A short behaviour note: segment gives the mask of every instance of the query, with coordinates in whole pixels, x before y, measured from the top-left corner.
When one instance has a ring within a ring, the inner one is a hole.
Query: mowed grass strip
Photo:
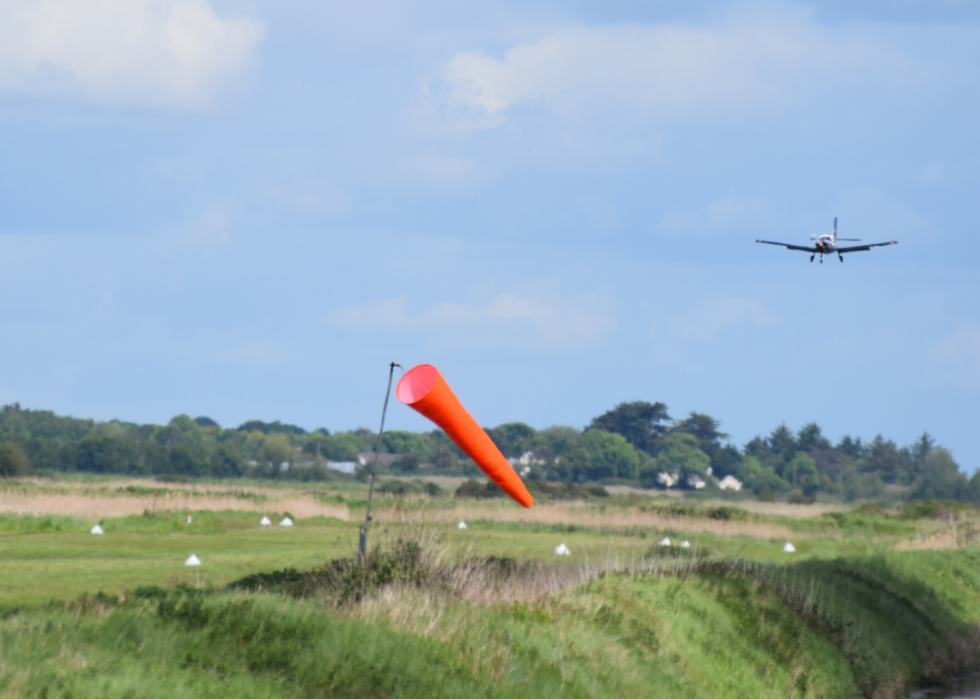
[[[294,527],[278,527],[278,523],[286,513],[267,512],[274,524],[266,528],[259,525],[261,513],[227,510],[194,512],[192,524],[186,524],[186,513],[150,516],[132,515],[103,521],[104,536],[90,535],[91,523],[60,516],[0,515],[0,608],[42,604],[52,599],[64,600],[99,591],[116,594],[141,585],[175,586],[181,582],[219,587],[251,574],[288,568],[311,569],[333,559],[353,556],[356,549],[358,522],[319,517],[296,520]],[[518,559],[557,560],[553,549],[563,542],[573,551],[568,562],[639,558],[661,552],[657,543],[665,532],[675,547],[686,538],[697,551],[716,557],[738,557],[776,562],[831,558],[847,553],[867,553],[888,545],[857,538],[796,540],[797,553],[788,555],[782,551],[784,539],[761,539],[745,536],[723,536],[694,531],[639,529],[613,534],[601,528],[471,520],[468,529],[459,531],[453,523],[428,524],[394,520],[375,522],[371,534],[372,546],[412,536],[418,525],[433,530],[460,558],[503,557]],[[201,557],[202,567],[190,569],[183,564],[192,553]]]
[[[282,515],[276,513],[273,526],[261,527],[256,513],[227,512],[196,512],[190,525],[183,519],[146,518],[137,516],[104,521],[105,535],[90,535],[87,522],[64,527],[67,531],[45,529],[0,535],[0,607],[37,606],[53,599],[64,600],[99,591],[115,594],[143,585],[171,587],[181,583],[219,587],[253,572],[291,567],[308,569],[332,558],[350,556],[357,539],[357,525],[328,518],[299,519],[292,528],[276,526]],[[200,567],[186,567],[184,563],[193,552],[203,561]]]

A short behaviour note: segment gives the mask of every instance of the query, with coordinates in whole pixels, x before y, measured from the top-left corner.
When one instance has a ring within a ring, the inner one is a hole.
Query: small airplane
[[[844,253],[863,251],[868,251],[873,247],[895,245],[898,241],[892,241],[859,246],[843,247],[837,247],[838,241],[860,242],[860,239],[837,238],[837,219],[835,216],[832,234],[816,235],[812,236],[814,243],[814,247],[799,246],[766,240],[759,240],[755,242],[760,243],[783,246],[791,250],[797,250],[811,252],[810,262],[818,253],[820,257],[820,263],[823,264],[823,255],[836,253],[842,263]]]

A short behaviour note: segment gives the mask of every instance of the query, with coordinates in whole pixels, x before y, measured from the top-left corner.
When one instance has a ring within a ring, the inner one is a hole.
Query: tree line
[[[731,443],[715,418],[695,411],[680,419],[671,418],[664,403],[625,402],[598,416],[585,427],[554,426],[539,430],[518,421],[487,429],[488,435],[527,480],[622,483],[652,488],[716,488],[727,476],[736,479],[744,489],[764,499],[782,496],[798,502],[812,501],[819,492],[847,500],[892,497],[980,502],[980,474],[967,479],[948,450],[940,446],[925,432],[915,443],[901,447],[879,435],[869,442],[846,435],[834,445],[813,422],[794,432],[783,424],[739,447]],[[295,425],[254,420],[227,430],[208,417],[175,416],[167,425],[103,422],[55,415],[52,411],[26,410],[14,403],[0,408],[0,476],[10,476],[36,471],[227,478],[239,477],[326,480],[345,477],[329,467],[332,462],[358,462],[358,455],[372,451],[378,435],[367,429],[333,432],[323,428],[309,432]],[[382,437],[383,460],[379,470],[396,474],[480,475],[477,466],[440,430],[426,432],[388,431]]]

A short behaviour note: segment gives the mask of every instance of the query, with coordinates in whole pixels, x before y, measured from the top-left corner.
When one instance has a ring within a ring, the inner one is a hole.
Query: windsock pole
[[[374,452],[374,457],[370,477],[369,492],[364,523],[360,529],[358,555],[357,556],[358,561],[362,561],[366,554],[368,530],[371,517],[370,515],[374,484],[386,413],[390,395],[393,378],[393,373],[396,366],[401,368],[401,365],[391,361],[388,382],[379,431]]]

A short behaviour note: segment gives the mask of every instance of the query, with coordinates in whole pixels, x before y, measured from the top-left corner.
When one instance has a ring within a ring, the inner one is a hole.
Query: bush
[[[338,605],[359,601],[367,594],[384,586],[396,583],[420,586],[430,579],[431,573],[422,547],[415,541],[403,541],[399,539],[390,551],[372,550],[362,560],[352,559],[338,559],[330,562],[322,568],[302,572],[292,569],[251,575],[230,584],[229,589],[255,592],[262,591],[282,594],[301,599],[325,592]]]
[[[798,489],[791,492],[787,501],[791,504],[813,504],[816,500],[815,496],[806,494]]]
[[[963,511],[963,506],[959,503],[948,501],[931,500],[923,502],[907,503],[902,510],[902,517],[905,519],[926,519],[947,520],[958,519],[959,515]]]
[[[0,477],[7,478],[27,475],[30,471],[30,464],[27,456],[23,449],[19,444],[12,442],[0,442]]]
[[[468,498],[485,499],[503,497],[504,493],[494,482],[490,481],[483,483],[474,479],[469,479],[459,486],[456,492],[456,496],[462,498]]]
[[[397,480],[389,480],[378,486],[375,490],[379,493],[394,495],[403,495],[414,494],[419,492],[423,489],[417,484],[409,482]]]

